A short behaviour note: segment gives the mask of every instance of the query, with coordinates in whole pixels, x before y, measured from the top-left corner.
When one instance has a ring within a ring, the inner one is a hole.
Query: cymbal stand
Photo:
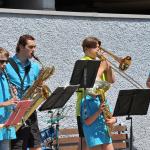
[[[58,119],[57,118],[56,125],[56,143],[55,150],[59,150],[59,118],[61,114],[60,115],[59,111],[58,109],[57,115],[56,115]]]
[[[51,133],[50,141],[47,141],[48,144],[47,144],[50,149],[47,150],[53,150],[53,144],[54,138],[53,140],[53,135]],[[51,120],[50,125],[49,127],[52,129],[53,127],[54,129],[52,120],[53,116],[53,113],[54,115],[53,110],[52,112],[51,110],[47,112],[50,114],[51,114],[50,116]]]

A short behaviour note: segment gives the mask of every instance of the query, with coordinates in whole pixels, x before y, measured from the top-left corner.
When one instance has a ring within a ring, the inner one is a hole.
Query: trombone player
[[[77,95],[76,111],[77,117],[78,128],[79,132],[79,136],[83,138],[83,144],[82,142],[83,150],[114,150],[111,137],[108,134],[108,132],[106,128],[106,123],[107,125],[111,125],[116,122],[116,118],[114,116],[113,118],[104,120],[103,111],[105,106],[105,102],[100,102],[100,98],[98,96],[92,95],[86,95],[86,99],[84,101],[83,95],[84,97],[83,90],[80,90],[83,92],[78,92]],[[98,38],[94,37],[88,37],[83,40],[82,44],[84,55],[85,56],[81,59],[84,60],[95,60],[100,50],[101,42]],[[97,80],[102,80],[106,81],[110,83],[114,83],[115,81],[115,77],[110,64],[107,60],[102,60],[100,66],[98,70],[97,77],[96,81]]]

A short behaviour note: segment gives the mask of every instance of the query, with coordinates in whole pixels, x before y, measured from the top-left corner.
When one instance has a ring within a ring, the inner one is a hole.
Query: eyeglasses
[[[0,60],[1,65],[2,64],[6,63],[7,65],[8,61],[9,60]]]

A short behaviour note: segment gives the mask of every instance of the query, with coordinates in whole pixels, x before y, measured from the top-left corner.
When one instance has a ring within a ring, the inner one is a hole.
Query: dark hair
[[[16,48],[16,52],[17,54],[20,50],[20,46],[26,47],[24,46],[27,44],[27,40],[34,40],[36,39],[32,36],[27,34],[25,35],[20,36],[20,37],[17,44]]]
[[[5,57],[8,58],[9,58],[9,52],[5,49],[1,47],[0,48],[0,55]]]
[[[98,38],[94,37],[88,37],[84,39],[82,43],[83,50],[84,52],[86,48],[95,48],[97,44],[98,43],[100,47],[101,43],[101,42]]]

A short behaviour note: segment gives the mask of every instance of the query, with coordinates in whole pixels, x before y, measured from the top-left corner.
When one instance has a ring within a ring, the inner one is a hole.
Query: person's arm
[[[113,117],[109,119],[106,119],[106,123],[108,126],[113,124],[117,122],[117,118],[115,117]]]
[[[0,103],[0,107],[5,107],[11,105],[16,105],[18,101],[16,98],[13,98],[7,101],[3,102]]]
[[[108,61],[102,61],[99,68],[97,76],[97,77],[99,80],[104,72],[106,74],[106,78],[109,83],[114,83],[115,81],[115,76],[110,64]]]
[[[150,87],[150,76],[149,76],[146,82],[146,85],[149,89]]]
[[[85,124],[88,125],[92,124],[98,117],[103,111],[103,110],[105,106],[103,102],[100,106],[98,111],[96,112],[91,116],[86,119],[85,120]]]
[[[109,62],[106,61],[107,65],[107,67],[105,71],[106,73],[107,81],[110,83],[114,83],[115,81],[115,76],[111,66]]]

